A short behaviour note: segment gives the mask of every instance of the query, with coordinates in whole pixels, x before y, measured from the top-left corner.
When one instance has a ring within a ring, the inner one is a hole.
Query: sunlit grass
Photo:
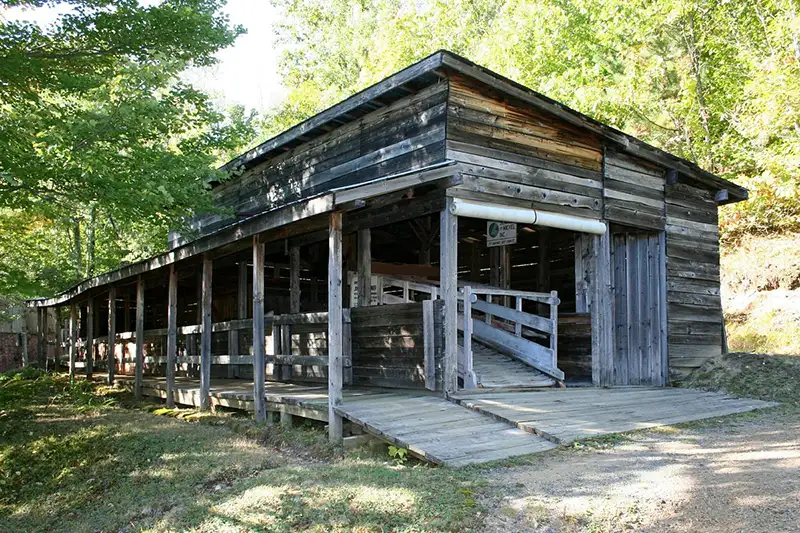
[[[475,502],[476,483],[469,472],[420,466],[395,466],[386,455],[377,456],[364,449],[347,455],[327,444],[322,428],[300,427],[289,430],[261,426],[235,415],[199,416],[192,410],[168,410],[153,405],[136,405],[128,395],[82,381],[71,387],[64,376],[34,375],[0,381],[0,531],[404,531],[465,531],[475,528],[479,508]]]

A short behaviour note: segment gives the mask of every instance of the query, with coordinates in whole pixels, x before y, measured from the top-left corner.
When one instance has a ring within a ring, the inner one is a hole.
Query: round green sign
[[[493,222],[489,225],[489,233],[490,237],[495,238],[499,233],[499,226],[497,223]]]

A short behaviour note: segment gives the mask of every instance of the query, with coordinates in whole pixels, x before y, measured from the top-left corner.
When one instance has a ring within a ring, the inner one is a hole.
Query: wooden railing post
[[[343,372],[343,383],[348,385],[352,384],[353,379],[352,366],[352,328],[351,309],[343,309],[342,342]]]
[[[207,255],[203,257],[202,266],[201,300],[202,318],[200,358],[200,411],[210,409],[210,387],[212,320],[212,294],[213,272],[213,260]]]
[[[523,300],[521,296],[516,296],[515,307],[516,310],[522,312],[522,306]],[[517,337],[522,337],[522,324],[519,322],[515,322],[515,333]]]
[[[552,299],[550,303],[550,319],[553,324],[553,330],[550,341],[550,346],[553,355],[552,366],[553,368],[557,368],[557,354],[558,332],[558,292],[554,290],[550,292],[550,294]]]
[[[425,386],[427,390],[436,391],[436,376],[435,343],[434,300],[423,300],[422,305],[423,317],[423,334]]]
[[[472,318],[472,300],[473,294],[471,286],[464,286],[463,291],[463,299],[464,321],[463,331],[464,345],[463,353],[464,353],[464,365],[465,387],[468,377],[472,375],[473,367],[472,338],[473,325]]]
[[[55,336],[54,357],[53,370],[58,371],[60,364],[60,360],[62,349],[62,328],[60,307],[56,306],[54,309],[54,328]]]
[[[357,274],[358,298],[356,303],[351,302],[351,307],[362,307],[371,305],[371,288],[372,266],[371,243],[371,229],[358,230],[357,238],[358,244],[358,270]]]
[[[113,384],[115,377],[115,367],[116,359],[115,355],[116,337],[116,287],[112,286],[109,288],[108,301],[109,305],[108,324],[107,359],[107,378],[109,386]]]

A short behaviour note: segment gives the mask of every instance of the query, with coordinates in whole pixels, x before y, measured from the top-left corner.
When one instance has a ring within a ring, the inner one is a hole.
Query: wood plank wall
[[[496,201],[512,205],[534,206],[549,211],[576,214],[597,218],[602,218],[602,145],[597,137],[525,105],[505,99],[486,88],[457,76],[450,78],[450,94],[447,110],[447,158],[464,163],[464,184],[455,188],[454,195],[468,198],[475,193],[489,194],[497,197]]]
[[[413,388],[425,388],[424,347],[422,311],[422,302],[392,305],[352,308],[353,384],[361,385]],[[441,317],[442,301],[436,301],[434,307],[434,329],[437,334],[436,346],[437,388],[441,383]]]
[[[448,83],[443,80],[393,103],[247,170],[243,175],[216,187],[212,192],[215,206],[243,215],[260,211],[337,187],[368,181],[383,176],[440,162],[444,159],[445,118]],[[208,215],[193,220],[192,228],[202,235],[236,220],[236,216]]]
[[[680,379],[710,358],[721,354],[723,318],[720,293],[719,239],[717,206],[714,198],[715,192],[679,182],[666,188],[666,241],[669,365],[672,379]]]
[[[604,169],[604,185],[603,189],[605,218],[611,222],[656,231],[664,230],[665,223],[665,182],[663,170],[629,156],[606,149]]]

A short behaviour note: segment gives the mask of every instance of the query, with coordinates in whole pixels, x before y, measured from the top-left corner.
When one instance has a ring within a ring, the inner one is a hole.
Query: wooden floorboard
[[[496,419],[508,422],[521,429],[539,434],[560,444],[568,444],[576,440],[603,435],[734,414],[772,406],[777,404],[756,400],[735,398],[724,394],[686,389],[637,387],[633,388],[599,389],[573,389],[491,394],[471,394],[467,391],[458,394],[455,399],[459,404]]]
[[[480,389],[461,391],[450,402],[432,392],[394,389],[346,388],[342,404],[336,410],[352,423],[390,443],[406,448],[415,456],[436,463],[457,466],[484,462],[546,451],[579,439],[739,413],[772,406],[777,404],[757,400],[737,398],[721,393],[676,388],[620,387],[611,389],[583,388],[564,389],[542,388],[516,391]],[[268,409],[327,422],[327,386],[314,384],[267,382],[265,393]],[[252,382],[244,380],[211,380],[211,404],[247,410],[253,410]],[[199,380],[187,378],[177,378],[175,397],[177,403],[199,406],[200,396]],[[166,398],[165,378],[148,377],[143,380],[144,394]],[[122,376],[119,381],[128,382],[130,378]]]

